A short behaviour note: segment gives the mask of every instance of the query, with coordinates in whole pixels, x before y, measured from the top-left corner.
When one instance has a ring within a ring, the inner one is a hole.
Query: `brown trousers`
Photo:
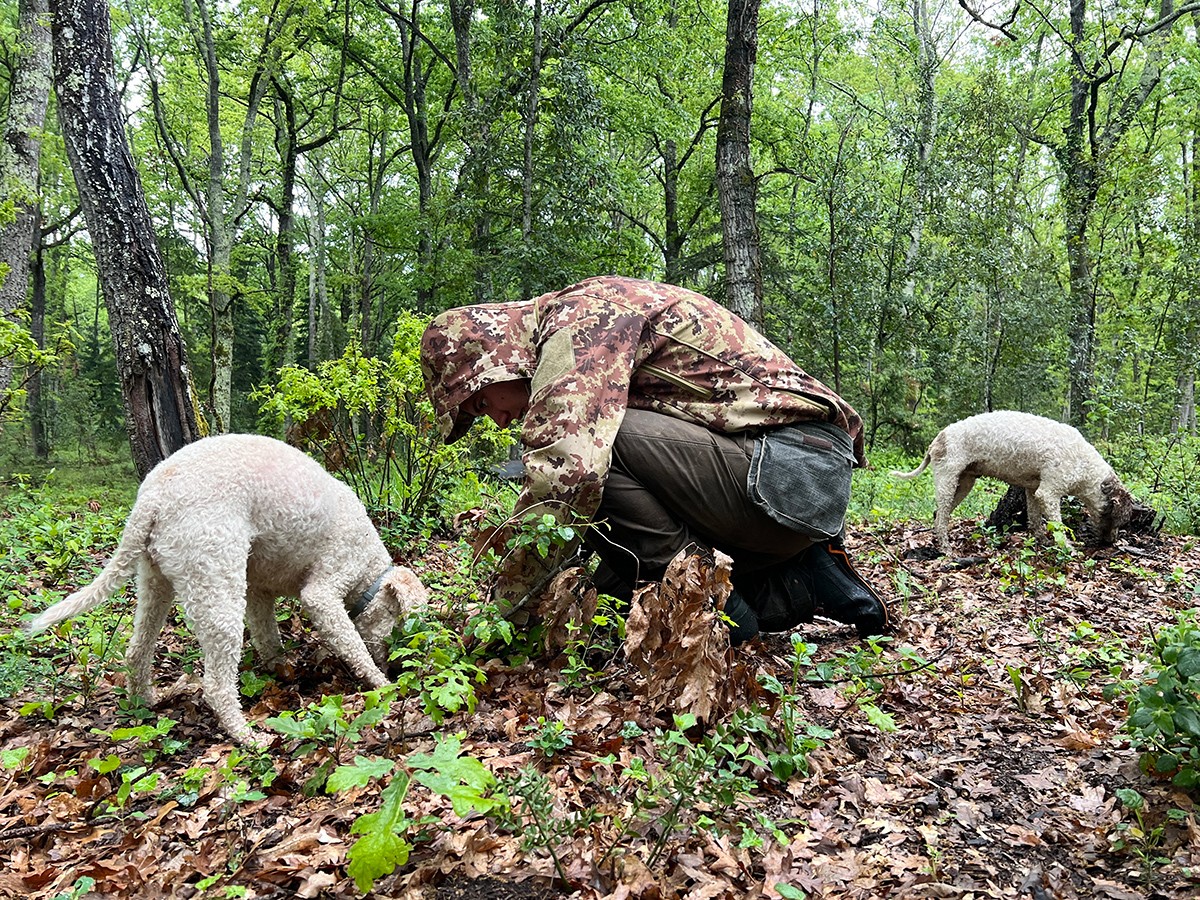
[[[627,599],[637,583],[660,580],[670,560],[685,547],[718,549],[733,557],[735,579],[765,571],[797,556],[813,543],[812,539],[779,523],[756,506],[747,493],[747,477],[755,438],[752,432],[727,435],[662,414],[630,408],[626,414],[614,444],[612,463],[595,520],[599,528],[588,530],[587,544],[601,559],[595,582],[601,591]]]

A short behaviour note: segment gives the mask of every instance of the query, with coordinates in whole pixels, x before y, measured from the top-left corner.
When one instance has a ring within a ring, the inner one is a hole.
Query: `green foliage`
[[[53,900],[79,900],[92,892],[95,885],[95,879],[89,876],[81,876],[74,883],[70,890],[66,892],[60,892],[54,896]]]
[[[0,750],[0,768],[7,770],[18,770],[23,766],[29,755],[30,751],[29,746]]]
[[[1132,816],[1132,820],[1120,821],[1109,838],[1112,848],[1117,851],[1129,853],[1137,859],[1142,876],[1148,886],[1152,884],[1158,870],[1171,862],[1170,858],[1162,853],[1161,848],[1166,825],[1162,822],[1152,825],[1145,798],[1137,791],[1126,788],[1118,788],[1115,793],[1124,810]],[[1179,809],[1171,809],[1166,817],[1177,825],[1184,826],[1189,818],[1189,813]]]
[[[407,862],[412,846],[407,836],[408,830],[416,823],[406,815],[403,804],[410,782],[409,774],[400,771],[381,793],[381,805],[378,811],[359,817],[351,826],[351,833],[362,835],[347,852],[348,863],[347,872],[361,891],[368,891],[377,879],[390,873]]]
[[[548,720],[540,715],[535,722],[526,726],[526,730],[532,732],[532,736],[525,742],[527,746],[539,752],[548,759],[569,748],[572,744],[575,734],[560,720]]]
[[[0,538],[5,540],[10,564],[22,564],[31,570],[48,574],[52,582],[69,579],[82,583],[94,575],[97,555],[110,552],[118,542],[128,509],[118,508],[94,513],[86,509],[64,511],[61,495],[52,487],[52,471],[43,481],[35,483],[25,476],[16,475],[10,488],[0,498]]]
[[[565,625],[570,635],[563,650],[565,662],[560,673],[563,683],[569,686],[589,688],[594,691],[600,690],[603,682],[596,677],[621,653],[625,636],[624,602],[607,594],[599,594],[597,598],[597,609],[586,626],[572,620]]]
[[[363,709],[356,714],[346,709],[343,695],[331,695],[298,711],[286,711],[279,716],[267,718],[265,724],[287,737],[300,741],[295,755],[305,755],[316,746],[328,746],[337,758],[344,748],[359,741],[364,731],[377,725],[389,714],[398,692],[397,685],[388,685],[381,689],[362,693]]]
[[[549,855],[561,877],[566,877],[555,847],[584,828],[607,834],[607,845],[597,865],[603,867],[608,860],[631,850],[633,841],[651,841],[647,865],[654,867],[670,843],[700,830],[719,827],[725,813],[754,789],[754,781],[744,773],[760,763],[741,727],[719,726],[700,739],[689,736],[697,727],[694,715],[675,715],[672,728],[656,729],[649,737],[648,753],[631,754],[616,780],[598,787],[615,795],[619,805],[604,804],[578,812],[564,812],[556,806],[551,780],[531,765],[501,779],[501,786],[512,802],[512,809],[495,813],[501,822],[521,833],[524,850],[542,849]],[[539,718],[539,733],[528,744],[542,750],[547,758],[565,748],[565,731]],[[621,735],[626,740],[640,740],[646,733],[632,721],[622,724]],[[609,755],[599,761],[610,765],[616,760]]]
[[[883,732],[896,731],[896,724],[892,716],[881,708],[876,701],[885,690],[886,678],[916,670],[926,666],[926,661],[910,646],[898,648],[898,660],[886,657],[883,650],[893,642],[889,636],[872,636],[856,647],[836,652],[829,660],[815,664],[808,671],[805,680],[840,685],[842,694],[853,707],[857,707],[872,726]]]
[[[473,430],[472,439],[444,446],[424,390],[419,361],[420,337],[427,320],[405,312],[397,319],[394,350],[388,359],[365,356],[357,344],[351,343],[340,358],[319,363],[316,373],[294,365],[282,368],[275,384],[265,385],[254,394],[263,411],[281,425],[288,422],[295,441],[319,454],[327,468],[343,477],[386,527],[409,527],[426,519],[449,519],[466,505],[478,505],[479,495],[463,497],[464,475],[481,469],[472,465],[482,449],[485,460],[495,457],[511,443],[511,436],[487,424]],[[475,487],[482,491],[476,475]]]
[[[1137,499],[1156,510],[1166,531],[1181,534],[1200,534],[1200,436],[1177,432],[1169,435],[1129,435],[1103,448],[1104,455]]]
[[[1158,662],[1132,688],[1126,725],[1133,746],[1141,751],[1140,763],[1144,772],[1162,778],[1170,778],[1175,785],[1190,790],[1200,789],[1200,627],[1195,609],[1179,613],[1176,625],[1161,629],[1154,637],[1153,648]]]
[[[64,660],[73,659],[102,666],[123,652],[124,632],[111,626],[111,611],[66,622],[55,631],[70,638],[67,642],[43,635],[30,640],[20,631],[21,618],[64,597],[64,591],[50,587],[56,584],[71,586],[90,582],[103,559],[118,541],[127,508],[120,506],[93,510],[59,486],[54,471],[37,481],[22,475],[13,476],[0,493],[0,543],[6,551],[0,558],[0,623],[7,627],[0,628],[0,693],[15,693],[29,684],[39,684],[42,700],[24,707],[25,713],[52,717],[64,698],[91,691],[93,671],[76,667],[69,678]]]
[[[1028,533],[1010,548],[1002,550],[999,555],[1000,567],[1000,582],[1009,593],[1032,595],[1053,588],[1064,588],[1067,583],[1067,566],[1076,557],[1070,541],[1070,529],[1062,523],[1048,521],[1046,525],[1051,541],[1046,541],[1044,535]]]
[[[1116,635],[1103,633],[1088,621],[1081,621],[1076,624],[1067,641],[1057,648],[1060,660],[1060,675],[1078,684],[1084,684],[1098,677],[1106,679],[1105,688],[1120,682],[1135,659],[1125,641]]]
[[[168,737],[169,733],[179,723],[169,718],[160,716],[153,725],[148,724],[120,727],[107,732],[93,728],[93,733],[103,736],[114,742],[135,741],[142,749],[144,761],[148,764],[153,763],[160,754],[171,755],[185,748],[185,743]]]
[[[102,804],[99,815],[123,818],[130,799],[136,794],[148,794],[157,788],[161,772],[150,772],[147,765],[127,765],[117,754],[109,754],[105,757],[89,759],[87,765],[101,775],[116,774],[120,779],[116,792]],[[131,815],[136,818],[146,818],[145,814],[135,811]]]
[[[760,736],[760,745],[765,741],[766,762],[773,775],[784,783],[797,774],[808,774],[808,755],[834,734],[828,730],[804,721],[798,692],[806,672],[812,668],[816,645],[805,643],[799,635],[792,635],[792,668],[790,684],[785,684],[769,673],[760,676],[760,681],[768,692],[775,696],[778,706],[778,727],[758,710],[735,714],[735,724],[744,716],[741,726],[749,732]]]
[[[333,793],[359,787],[391,775],[391,780],[382,792],[380,809],[359,817],[351,826],[351,833],[362,835],[348,851],[348,873],[361,891],[367,892],[376,881],[407,862],[415,840],[430,826],[438,822],[436,818],[411,819],[405,810],[404,801],[413,780],[449,800],[456,815],[466,816],[473,812],[488,813],[508,802],[503,796],[495,794],[496,780],[478,760],[462,754],[462,736],[439,736],[433,754],[413,753],[398,768],[391,760],[357,757],[353,765],[338,767],[328,779],[327,790]]]
[[[446,715],[462,711],[473,712],[477,701],[475,685],[484,683],[486,677],[464,645],[460,633],[439,620],[425,615],[414,615],[405,619],[400,629],[392,638],[392,648],[389,659],[400,664],[400,672],[393,681],[402,696],[416,695],[420,698],[423,712],[440,724]]]
[[[522,522],[522,527],[514,531],[510,547],[533,552],[542,559],[548,559],[552,552],[557,555],[572,545],[578,538],[577,529],[569,524],[560,523],[556,516],[548,513]]]
[[[51,350],[40,348],[25,325],[6,314],[0,316],[0,365],[15,370],[17,377],[0,392],[0,427],[9,419],[14,419],[21,413],[26,394],[25,387],[29,375],[36,370],[48,369],[59,364],[73,349],[69,342],[62,340],[56,349]],[[0,265],[0,283],[8,273]]]

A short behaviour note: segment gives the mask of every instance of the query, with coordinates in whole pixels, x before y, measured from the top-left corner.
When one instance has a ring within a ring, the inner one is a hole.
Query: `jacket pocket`
[[[777,522],[815,539],[827,539],[838,535],[843,529],[849,499],[854,458],[852,440],[845,431],[830,423],[807,422],[770,430],[756,443],[752,456],[747,485],[749,494],[755,503]]]

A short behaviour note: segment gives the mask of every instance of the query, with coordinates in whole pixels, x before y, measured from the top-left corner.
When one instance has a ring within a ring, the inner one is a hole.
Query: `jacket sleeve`
[[[647,324],[646,316],[625,306],[585,294],[551,299],[539,325],[539,359],[532,379],[530,404],[523,419],[522,439],[525,446],[526,482],[516,504],[517,513],[540,506],[563,520],[570,513],[589,518],[598,507],[611,461],[612,447],[627,409],[631,381]]]

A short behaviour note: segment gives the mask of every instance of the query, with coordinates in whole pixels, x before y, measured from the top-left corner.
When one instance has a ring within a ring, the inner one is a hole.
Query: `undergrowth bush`
[[[1126,727],[1131,736],[1131,744],[1141,751],[1140,764],[1144,772],[1162,778],[1170,778],[1175,785],[1190,790],[1200,787],[1200,624],[1197,620],[1197,609],[1180,612],[1175,625],[1160,630],[1154,635],[1153,648],[1158,661],[1134,687],[1129,701]]]
[[[1162,518],[1165,531],[1178,534],[1200,534],[1200,436],[1177,433],[1169,435],[1129,435],[1101,451],[1137,499],[1155,509]]]
[[[53,645],[52,651],[32,653],[34,646],[19,629],[27,615],[63,598],[68,591],[91,580],[119,539],[127,509],[123,504],[110,507],[63,502],[63,492],[55,483],[52,473],[42,480],[15,475],[0,493],[0,545],[6,549],[0,557],[0,694],[10,695],[33,683],[44,686],[39,711],[50,716],[63,699],[89,690],[87,665],[74,669],[78,678],[68,677],[65,660],[98,661],[119,656],[123,649],[123,632],[97,622],[69,623],[64,627],[70,639],[66,644],[43,637],[37,641]]]
[[[430,530],[432,524],[480,503],[480,495],[488,490],[478,477],[512,445],[513,437],[484,418],[468,437],[449,446],[443,444],[424,386],[419,358],[420,340],[427,319],[403,312],[397,320],[394,348],[389,358],[366,357],[356,344],[349,345],[341,357],[320,363],[315,372],[293,365],[279,370],[277,383],[261,386],[255,394],[262,410],[288,432],[289,441],[317,455],[327,469],[346,481],[385,528]]]

